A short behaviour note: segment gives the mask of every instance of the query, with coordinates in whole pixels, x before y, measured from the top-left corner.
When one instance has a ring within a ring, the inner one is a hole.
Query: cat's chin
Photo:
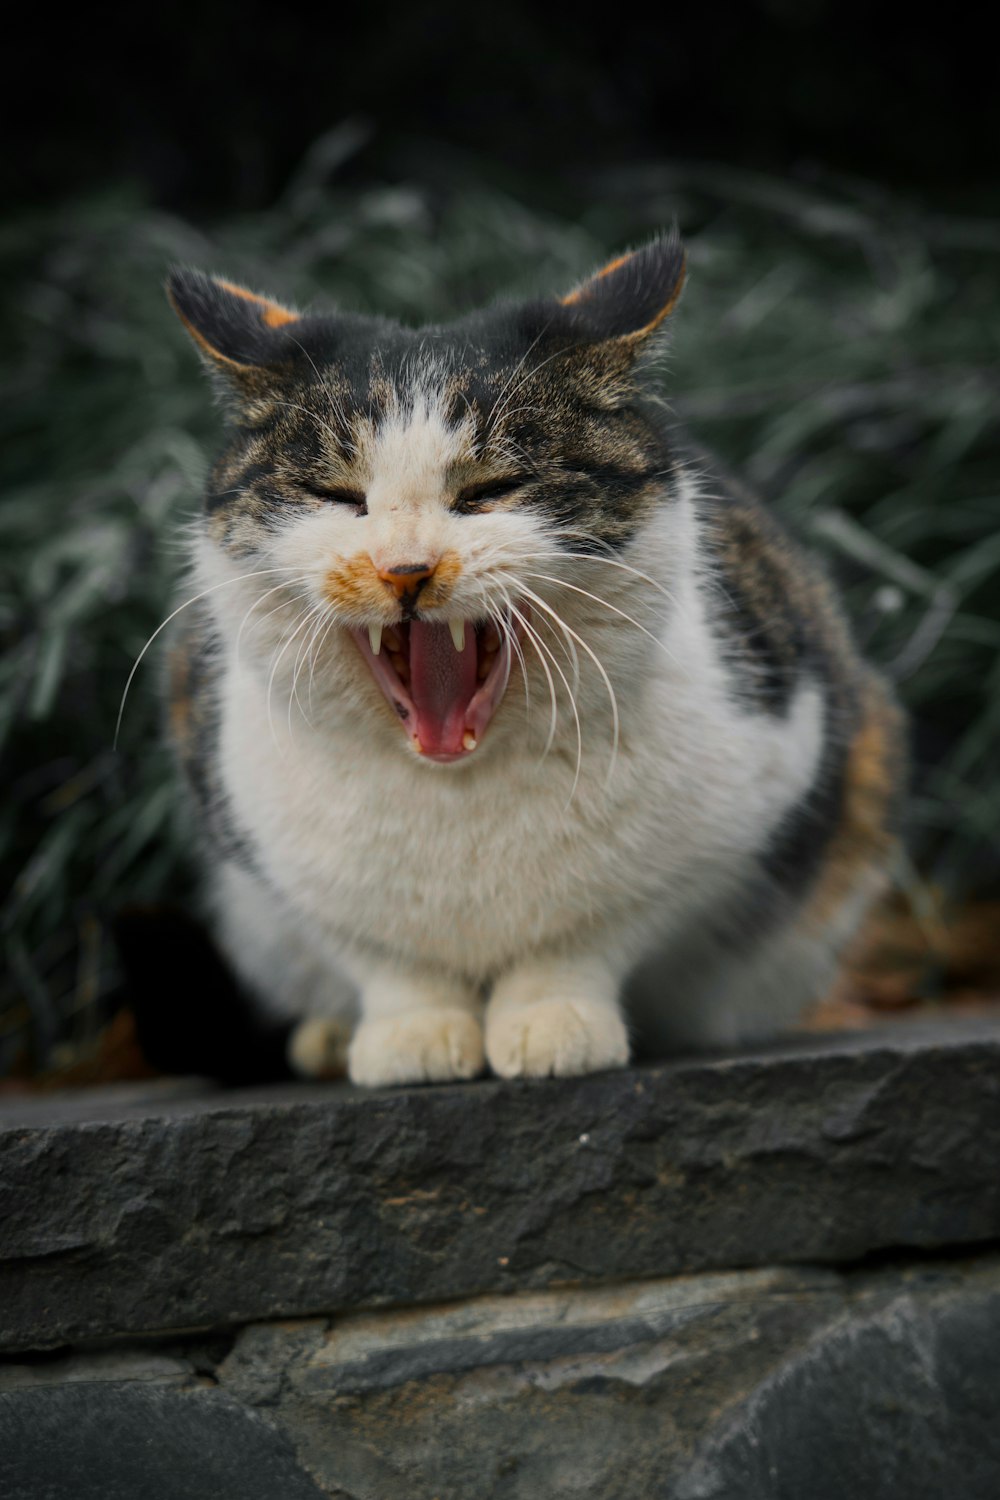
[[[510,676],[513,654],[524,628],[519,619],[507,618],[501,632],[493,621],[477,624],[472,621],[433,622],[417,620],[350,632],[369,670],[392,709],[413,750],[425,761],[450,766],[467,760],[476,752],[504,697]]]

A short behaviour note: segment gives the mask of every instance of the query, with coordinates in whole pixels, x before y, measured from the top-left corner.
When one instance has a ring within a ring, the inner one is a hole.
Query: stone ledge
[[[0,1349],[35,1349],[178,1328],[194,1329],[487,1293],[747,1266],[854,1261],[875,1250],[972,1245],[1000,1238],[1000,1023],[988,1022],[803,1041],[731,1056],[677,1062],[572,1080],[477,1084],[369,1093],[338,1085],[227,1092],[198,1085],[20,1103],[0,1113]]]
[[[773,1268],[477,1298],[452,1303],[246,1326],[233,1337],[213,1336],[0,1363],[0,1493],[8,1500],[183,1500],[210,1493],[214,1500],[523,1500],[570,1494],[582,1500],[843,1500],[843,1496],[914,1500],[994,1500],[1000,1490],[1000,1445],[995,1394],[1000,1373],[1000,1258],[969,1254],[960,1260],[843,1271],[831,1268]]]

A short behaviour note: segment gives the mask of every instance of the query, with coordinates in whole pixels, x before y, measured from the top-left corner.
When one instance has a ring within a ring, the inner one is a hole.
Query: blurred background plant
[[[350,122],[323,135],[270,207],[200,216],[197,226],[126,185],[100,188],[14,217],[0,233],[0,317],[9,342],[0,413],[5,479],[0,514],[0,743],[6,796],[0,818],[3,978],[0,993],[0,1069],[44,1067],[86,1052],[110,1017],[116,970],[107,921],[121,903],[192,897],[189,838],[161,741],[158,681],[169,625],[138,668],[114,751],[115,722],[128,672],[150,635],[181,597],[183,522],[194,514],[220,421],[194,356],[161,295],[164,271],[173,260],[213,269],[303,304],[315,299],[413,321],[443,319],[499,292],[560,291],[609,253],[677,219],[690,247],[690,272],[666,382],[677,418],[756,486],[830,562],[864,648],[889,674],[913,718],[916,769],[901,883],[918,904],[931,892],[955,906],[1000,884],[1000,780],[995,749],[1000,721],[1000,436],[996,423],[1000,220],[930,211],[918,196],[827,172],[788,176],[677,160],[553,179],[498,171],[454,154],[357,185],[349,166],[365,145],[365,127]]]

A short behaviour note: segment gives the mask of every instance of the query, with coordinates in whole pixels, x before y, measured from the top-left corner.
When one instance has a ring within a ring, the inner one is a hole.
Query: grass
[[[887,670],[914,717],[919,772],[910,814],[910,855],[927,878],[958,899],[999,879],[1000,783],[995,762],[1000,716],[1000,510],[997,458],[998,222],[940,217],[869,185],[828,179],[797,185],[706,166],[647,166],[560,188],[548,208],[539,181],[515,196],[452,164],[443,190],[404,183],[349,190],[337,186],[336,163],[355,143],[343,131],[321,141],[271,211],[196,227],[153,209],[125,187],[12,222],[0,235],[1,324],[9,347],[0,413],[5,476],[0,515],[0,742],[7,793],[0,817],[0,884],[8,893],[0,928],[5,976],[0,994],[0,1068],[26,1049],[39,1064],[87,1043],[107,1015],[103,1000],[115,971],[104,923],[118,903],[188,892],[187,829],[160,741],[156,645],[138,671],[116,753],[112,747],[120,696],[132,662],[170,606],[179,567],[178,524],[194,513],[218,423],[195,359],[161,296],[164,269],[174,259],[221,271],[305,303],[319,294],[352,309],[389,312],[406,320],[441,319],[499,291],[559,291],[612,251],[677,218],[690,243],[690,279],[677,323],[669,381],[675,409],[704,443],[740,470],[832,561],[865,650]]]

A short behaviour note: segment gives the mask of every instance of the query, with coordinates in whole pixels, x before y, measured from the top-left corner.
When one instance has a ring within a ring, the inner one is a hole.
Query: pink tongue
[[[464,650],[456,651],[448,625],[423,623],[415,620],[410,623],[410,695],[417,711],[416,735],[425,754],[458,754],[462,752],[468,705],[477,688],[477,653],[475,631],[466,625]]]

